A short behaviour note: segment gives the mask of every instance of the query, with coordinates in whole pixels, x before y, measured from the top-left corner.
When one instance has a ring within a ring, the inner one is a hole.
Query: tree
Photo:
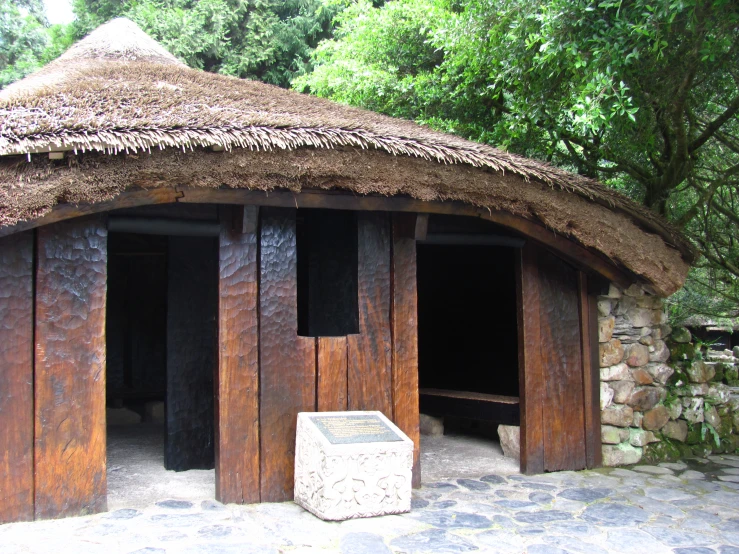
[[[317,43],[330,35],[333,17],[341,6],[326,6],[318,0],[125,0],[75,0],[74,9],[77,16],[77,33],[80,37],[113,17],[126,16],[136,22],[149,34],[191,67],[240,77],[256,79],[287,87],[294,76],[304,73],[310,64],[310,54]]]
[[[44,16],[42,0],[0,0],[0,88],[38,69],[41,65],[41,59],[49,41],[46,31],[47,22]]]
[[[294,81],[295,88],[422,123],[564,166],[612,185],[665,216],[685,231],[705,256],[702,265],[704,283],[719,293],[739,296],[739,270],[737,182],[739,175],[739,5],[728,0],[513,0],[397,0],[377,9],[362,1],[341,14],[334,39],[320,44],[314,55],[315,71]]]

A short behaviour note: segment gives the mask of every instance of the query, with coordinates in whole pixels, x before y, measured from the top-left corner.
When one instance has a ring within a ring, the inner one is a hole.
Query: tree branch
[[[692,142],[687,150],[691,153],[698,149],[710,139],[721,127],[725,123],[739,111],[739,96],[736,96],[723,113],[708,124],[702,133]]]

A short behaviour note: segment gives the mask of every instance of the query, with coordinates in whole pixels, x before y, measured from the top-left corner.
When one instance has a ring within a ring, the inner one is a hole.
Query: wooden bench
[[[426,414],[439,417],[449,416],[494,422],[507,425],[520,425],[519,397],[505,396],[471,392],[424,388],[419,390],[420,400],[420,412]]]

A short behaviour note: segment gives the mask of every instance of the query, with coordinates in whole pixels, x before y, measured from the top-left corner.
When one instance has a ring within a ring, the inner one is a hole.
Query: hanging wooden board
[[[317,342],[317,411],[347,411],[347,337],[318,337]]]

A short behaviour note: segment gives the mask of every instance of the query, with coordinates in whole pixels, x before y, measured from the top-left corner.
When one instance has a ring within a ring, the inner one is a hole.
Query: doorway
[[[470,466],[470,471],[518,471],[518,463],[513,459],[503,459],[498,433],[498,425],[520,426],[519,378],[516,269],[515,265],[523,240],[491,225],[453,217],[431,216],[427,237],[417,245],[417,256],[420,411],[439,435],[443,431],[443,438],[424,435],[422,447],[422,465],[424,478],[437,472],[435,459],[448,457],[447,452],[466,452],[465,458],[479,460],[473,464],[461,463],[460,468]]]
[[[214,375],[217,368],[218,246],[216,237],[163,234],[157,232],[168,228],[153,229],[145,217],[127,222],[122,231],[111,230],[109,235],[108,292],[106,333],[107,349],[107,383],[108,495],[109,509],[162,498],[213,497],[215,492],[214,469]]]

